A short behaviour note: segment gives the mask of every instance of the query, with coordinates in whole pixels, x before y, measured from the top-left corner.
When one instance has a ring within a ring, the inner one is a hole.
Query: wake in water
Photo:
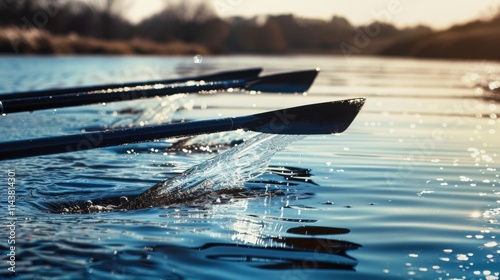
[[[245,181],[263,174],[272,156],[285,148],[291,143],[302,139],[306,136],[296,135],[284,135],[260,134],[224,153],[216,156],[206,161],[187,170],[183,173],[166,181],[159,183],[129,202],[119,208],[128,210],[170,205],[170,204],[186,202],[218,191],[233,191],[243,189]]]

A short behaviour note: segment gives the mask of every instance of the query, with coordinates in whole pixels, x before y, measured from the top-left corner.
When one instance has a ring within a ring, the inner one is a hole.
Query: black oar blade
[[[248,90],[276,93],[302,93],[307,91],[310,87],[314,81],[319,72],[319,68],[314,70],[310,70],[291,72],[265,76],[257,79],[253,81],[249,82],[245,88]]]
[[[297,107],[280,110],[253,115],[256,119],[255,123],[248,129],[258,132],[277,134],[320,134],[341,133],[346,130],[357,115],[364,104],[366,98],[358,98],[345,100],[315,104]]]

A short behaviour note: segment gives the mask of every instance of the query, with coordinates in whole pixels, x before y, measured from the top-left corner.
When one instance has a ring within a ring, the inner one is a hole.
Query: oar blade
[[[364,104],[365,98],[352,99],[330,102],[302,106],[263,113],[255,115],[255,122],[248,129],[258,132],[277,134],[303,134],[307,135],[314,134],[332,134],[341,133],[345,131],[353,121]]]
[[[310,87],[319,73],[319,69],[311,70],[282,73],[273,75],[264,76],[250,82],[249,82],[245,88],[247,90],[275,93],[302,93],[307,91]]]

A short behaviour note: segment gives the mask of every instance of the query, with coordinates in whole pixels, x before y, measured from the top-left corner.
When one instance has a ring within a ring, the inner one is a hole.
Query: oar
[[[16,99],[33,97],[50,96],[73,93],[78,93],[94,91],[136,87],[160,84],[165,84],[182,83],[190,81],[218,81],[240,79],[256,78],[262,70],[262,68],[248,68],[250,69],[233,70],[198,76],[174,79],[126,83],[118,84],[111,84],[69,88],[57,89],[41,90],[26,92],[20,92],[0,94],[0,100]]]
[[[322,103],[284,109],[252,115],[181,123],[160,125],[85,133],[80,134],[0,143],[0,160],[20,158],[43,155],[69,152],[141,142],[174,137],[203,134],[242,129],[265,133],[284,134],[321,134],[340,133],[346,130],[364,104],[364,98],[346,100]]]
[[[117,90],[106,90],[90,92],[74,93],[51,96],[43,96],[30,98],[10,99],[0,101],[0,114],[30,111],[75,106],[94,104],[106,102],[111,102],[170,95],[181,93],[187,93],[206,92],[238,88],[252,91],[275,92],[290,93],[307,91],[312,84],[319,70],[309,70],[269,75],[256,78],[221,81],[179,84],[172,84],[148,86],[140,86],[133,88],[121,88]]]

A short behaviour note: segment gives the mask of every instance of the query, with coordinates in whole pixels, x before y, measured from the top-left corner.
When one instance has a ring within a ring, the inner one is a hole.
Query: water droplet
[[[463,254],[459,254],[456,256],[457,260],[462,261],[467,261],[469,259],[467,255]]]
[[[128,202],[128,198],[125,196],[121,196],[120,199],[120,204],[124,204]]]
[[[497,246],[497,243],[494,241],[492,241],[490,242],[486,243],[483,245],[489,248]]]
[[[194,63],[197,63],[198,64],[203,62],[203,56],[201,55],[195,55],[193,58]]]

